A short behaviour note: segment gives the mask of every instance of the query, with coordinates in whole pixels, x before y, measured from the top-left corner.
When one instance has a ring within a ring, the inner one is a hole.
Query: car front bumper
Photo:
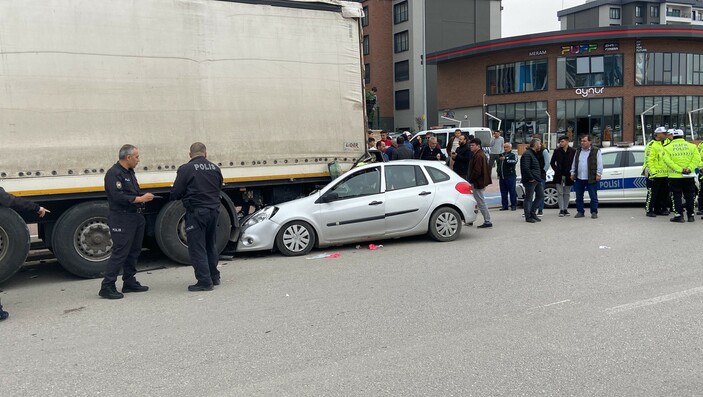
[[[268,219],[264,220],[251,226],[245,227],[241,230],[237,245],[237,251],[241,252],[267,250],[273,249],[279,224]]]

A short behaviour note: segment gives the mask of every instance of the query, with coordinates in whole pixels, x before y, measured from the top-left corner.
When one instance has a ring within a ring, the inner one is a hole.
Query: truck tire
[[[68,271],[77,276],[87,278],[94,278],[102,276],[107,262],[111,254],[112,242],[107,221],[109,209],[106,201],[89,201],[75,205],[61,215],[55,225],[52,235],[52,243],[53,251],[60,264]]]
[[[155,237],[158,245],[162,252],[169,258],[175,262],[186,265],[190,265],[184,219],[185,211],[181,201],[173,201],[166,204],[160,211],[156,219],[155,230]],[[220,210],[217,228],[216,245],[218,252],[222,252],[227,244],[231,231],[231,222],[229,214],[223,205],[220,205]]]
[[[29,252],[30,246],[30,235],[26,224],[22,218],[14,211],[8,208],[0,208],[0,283],[4,282],[12,276],[21,268],[25,261]]]

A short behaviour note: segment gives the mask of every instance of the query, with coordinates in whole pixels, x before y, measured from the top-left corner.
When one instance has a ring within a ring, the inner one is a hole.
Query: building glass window
[[[587,57],[563,57],[557,58],[557,89],[588,87],[594,87],[623,86],[623,54],[615,54],[613,55],[602,55]]]
[[[487,84],[486,91],[488,95],[516,93],[523,92],[542,91],[547,89],[547,59],[542,60],[524,61],[506,64],[492,65],[487,68],[486,80]]]
[[[361,19],[362,28],[368,26],[368,13],[369,11],[367,6],[366,6],[364,7],[363,8],[363,16]]]
[[[659,7],[658,5],[656,6],[651,6],[650,9],[650,17],[653,18],[659,18]]]
[[[408,31],[404,31],[394,35],[394,53],[398,53],[406,51],[409,49],[409,35]]]
[[[405,110],[410,108],[410,99],[409,90],[400,90],[395,92],[395,110]]]
[[[587,134],[591,136],[595,144],[599,145],[603,138],[603,134],[606,128],[609,128],[611,133],[611,139],[616,142],[623,140],[621,123],[622,119],[622,98],[594,98],[592,99],[562,100],[557,102],[557,134],[560,135],[564,134],[570,137],[571,141],[578,142],[579,137]]]
[[[610,19],[619,19],[621,18],[620,13],[620,8],[610,8],[609,11],[609,15]]]
[[[635,7],[635,17],[640,18],[642,17],[642,6],[639,6],[639,5]]]
[[[545,140],[548,129],[548,119],[546,114],[547,106],[547,101],[538,101],[534,102],[527,102],[507,104],[488,105],[486,109],[488,113],[502,120],[501,127],[504,132],[504,136],[507,141],[514,144],[525,143],[529,143],[534,134],[539,134]],[[498,128],[498,121],[489,118],[487,127],[494,130]]]
[[[654,105],[654,107],[644,114],[645,135],[649,138],[654,130],[659,127],[678,129],[684,130],[686,139],[700,140],[703,136],[703,112],[696,112],[691,114],[692,127],[689,122],[687,110],[697,109],[703,107],[703,96],[651,96],[649,97],[635,97],[634,113],[635,117],[634,123],[635,127],[635,140],[642,143],[642,128],[640,114]]]
[[[702,54],[674,53],[637,53],[635,57],[635,85],[703,85],[703,68],[700,61]]]
[[[369,36],[367,35],[366,34],[363,38],[362,49],[363,47],[363,55],[369,55],[369,50],[370,52],[369,45]]]
[[[370,64],[366,63],[364,66],[364,79],[366,84],[369,84],[371,79],[370,78]]]
[[[398,82],[401,81],[405,81],[409,80],[409,60],[397,62],[394,65],[394,81]]]
[[[394,24],[398,24],[402,22],[408,21],[408,1],[404,1],[395,5],[394,6],[393,16],[394,20]]]

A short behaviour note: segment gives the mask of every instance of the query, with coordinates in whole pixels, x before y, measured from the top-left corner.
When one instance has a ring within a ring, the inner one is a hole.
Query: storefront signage
[[[618,51],[619,49],[619,43],[605,43],[603,47],[604,51]]]
[[[640,53],[643,52],[647,52],[647,49],[643,47],[642,46],[641,42],[639,41],[640,40],[636,41],[636,52]]]
[[[584,98],[595,95],[602,95],[604,92],[604,88],[596,88],[590,87],[592,88],[577,88],[575,91],[576,94],[579,95]]]
[[[583,54],[587,54],[597,50],[599,44],[593,43],[589,44],[585,44],[566,46],[562,46],[561,51],[561,55],[570,54],[574,55]]]
[[[547,50],[536,50],[534,51],[530,51],[528,54],[528,56],[542,56],[547,55]]]

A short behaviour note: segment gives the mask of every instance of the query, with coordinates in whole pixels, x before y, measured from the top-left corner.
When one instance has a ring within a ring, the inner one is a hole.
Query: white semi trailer
[[[180,202],[170,202],[167,196],[178,166],[188,160],[188,147],[197,140],[207,144],[209,159],[221,166],[225,181],[219,227],[220,249],[238,233],[237,206],[276,203],[304,195],[330,179],[328,163],[335,162],[345,171],[366,152],[362,61],[360,51],[360,4],[333,0],[150,0],[128,1],[100,0],[4,0],[0,2],[0,184],[10,193],[28,198],[51,210],[51,214],[40,220],[33,214],[18,214],[6,208],[0,209],[0,283],[19,270],[29,251],[28,223],[38,222],[38,236],[67,270],[81,277],[99,277],[112,248],[106,220],[108,209],[103,186],[104,173],[116,161],[119,147],[127,142],[139,146],[141,161],[136,172],[142,189],[163,196],[147,205],[147,243],[155,243],[173,261],[188,263],[187,249],[182,220],[184,211]]]

